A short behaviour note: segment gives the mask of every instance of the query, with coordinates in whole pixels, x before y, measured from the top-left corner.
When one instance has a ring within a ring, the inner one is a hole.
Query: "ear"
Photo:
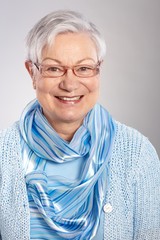
[[[32,66],[33,68],[32,63],[31,61],[26,61],[25,64],[25,66],[28,72],[32,79],[33,79],[33,71]]]
[[[32,79],[33,88],[36,89],[36,82],[33,70],[32,62],[30,61],[26,61],[25,64],[25,66],[28,72]]]

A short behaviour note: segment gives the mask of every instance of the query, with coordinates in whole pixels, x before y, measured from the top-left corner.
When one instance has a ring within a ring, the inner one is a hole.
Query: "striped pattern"
[[[92,239],[96,234],[98,227],[104,199],[107,180],[107,165],[110,158],[111,151],[113,140],[115,133],[115,124],[108,112],[98,104],[90,111],[84,120],[83,124],[75,134],[71,142],[69,143],[60,138],[44,117],[39,103],[35,100],[26,107],[20,119],[20,127],[22,138],[21,144],[24,157],[24,165],[26,173],[26,181],[29,198],[33,204],[32,208],[38,209],[40,216],[39,220],[43,219],[45,223],[44,229],[47,229],[48,237],[45,234],[45,239],[51,239],[49,236],[53,236],[53,239]],[[62,164],[79,158],[83,159],[86,163],[79,178],[75,181],[66,178],[62,176],[51,175],[47,176],[45,169],[47,161],[51,161],[54,163]],[[41,228],[39,231],[43,232]]]

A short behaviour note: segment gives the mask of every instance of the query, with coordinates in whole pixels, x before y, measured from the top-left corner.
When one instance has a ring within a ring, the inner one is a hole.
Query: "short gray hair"
[[[55,11],[50,13],[38,21],[29,32],[26,39],[26,60],[34,62],[37,62],[41,60],[42,51],[44,47],[50,45],[53,41],[56,35],[63,33],[71,32],[73,33],[84,32],[88,34],[94,42],[96,46],[99,60],[103,60],[106,50],[106,46],[105,41],[104,39],[95,25],[89,21],[85,19],[83,15],[77,12],[65,10],[66,11],[58,10],[60,11]]]

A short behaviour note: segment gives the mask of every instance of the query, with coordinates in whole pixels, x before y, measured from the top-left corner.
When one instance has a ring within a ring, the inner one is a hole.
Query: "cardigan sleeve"
[[[136,167],[135,172],[135,202],[134,235],[134,240],[160,240],[160,161],[156,152],[154,148],[147,138],[144,137],[141,150],[140,157],[138,163],[138,170]]]

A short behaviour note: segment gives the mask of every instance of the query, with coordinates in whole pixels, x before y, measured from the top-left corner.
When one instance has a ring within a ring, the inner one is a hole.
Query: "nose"
[[[72,70],[73,69],[69,69],[65,72],[67,73],[63,76],[61,81],[59,85],[60,88],[68,92],[71,92],[77,89],[78,89],[79,85],[79,81],[77,77],[78,76],[75,76]]]

